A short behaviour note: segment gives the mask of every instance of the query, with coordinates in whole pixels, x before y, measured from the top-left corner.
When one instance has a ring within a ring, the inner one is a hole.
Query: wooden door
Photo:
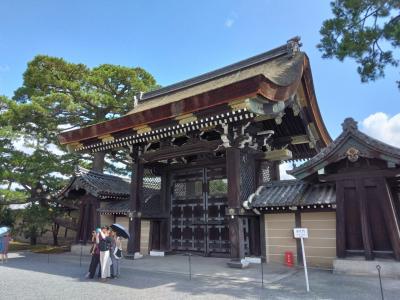
[[[195,252],[205,255],[218,255],[229,254],[229,235],[228,228],[225,216],[227,186],[224,168],[202,168],[200,169],[193,169],[184,171],[174,172],[171,177],[171,249],[175,251],[186,251]]]

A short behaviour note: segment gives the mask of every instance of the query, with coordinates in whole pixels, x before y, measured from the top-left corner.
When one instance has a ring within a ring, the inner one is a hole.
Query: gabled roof
[[[291,40],[286,44],[271,50],[241,61],[187,80],[182,81],[151,92],[145,93],[136,107],[129,112],[130,114],[150,109],[163,104],[172,103],[188,97],[194,96],[206,91],[214,90],[232,84],[258,76],[261,76],[274,84],[281,87],[289,87],[300,79],[305,68],[305,63],[307,59],[305,52],[299,51],[298,40]],[[278,100],[283,101],[288,97],[275,92],[268,93],[266,96],[269,100],[276,101]]]
[[[144,93],[141,99],[143,101],[149,100],[173,92],[215,79],[233,72],[246,68],[271,60],[280,56],[288,54],[290,50],[290,45],[282,45],[266,52],[260,54],[241,61],[203,74],[180,82],[166,86],[156,90]],[[294,41],[298,41],[298,37],[291,39]]]
[[[272,181],[260,186],[254,194],[250,195],[244,206],[249,209],[256,208],[304,206],[315,205],[328,205],[336,203],[336,193],[334,184],[325,183],[323,184],[311,184],[301,180],[284,180],[280,181]]]
[[[289,174],[301,179],[315,173],[319,170],[332,163],[348,157],[352,153],[349,153],[349,149],[354,152],[355,150],[357,156],[369,158],[374,158],[384,160],[400,166],[400,149],[384,143],[365,134],[358,130],[357,122],[350,118],[346,118],[342,124],[343,132],[334,141],[312,158],[300,166],[287,172]]]
[[[60,144],[65,145],[72,151],[104,151],[129,145],[161,139],[158,134],[162,131],[164,136],[172,136],[176,134],[175,129],[183,127],[184,130],[195,130],[188,120],[181,122],[181,117],[188,118],[194,117],[198,123],[208,122],[210,117],[216,118],[234,112],[247,114],[252,118],[257,114],[262,114],[254,106],[248,107],[247,100],[252,99],[258,99],[264,105],[271,107],[279,102],[289,105],[295,94],[301,95],[301,110],[299,119],[306,123],[307,128],[320,143],[319,147],[323,147],[331,141],[322,119],[315,94],[310,64],[307,55],[299,50],[299,38],[289,40],[286,44],[264,53],[205,74],[172,85],[143,95],[137,106],[128,114],[115,119],[61,133],[57,136]],[[239,103],[247,107],[235,107]],[[213,125],[206,123],[205,127]]]
[[[126,179],[119,177],[111,175],[101,173],[86,169],[78,166],[76,167],[74,176],[70,180],[68,184],[60,191],[56,194],[60,198],[68,197],[68,193],[73,190],[77,190],[82,189],[86,191],[86,193],[101,199],[111,198],[122,199],[129,199],[130,195],[130,181]]]

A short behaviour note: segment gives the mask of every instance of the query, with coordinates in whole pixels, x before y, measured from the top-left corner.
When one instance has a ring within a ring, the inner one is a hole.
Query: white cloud
[[[224,23],[224,26],[227,28],[231,28],[235,23],[238,17],[238,14],[236,12],[232,11],[226,19]]]
[[[292,170],[293,168],[293,167],[292,163],[288,162],[284,162],[279,165],[280,179],[283,180],[294,179],[294,177],[286,173],[287,170]]]
[[[367,134],[373,137],[386,143],[396,147],[400,147],[400,112],[392,117],[382,112],[378,112],[371,115],[364,119],[361,124],[361,130]]]
[[[236,21],[232,18],[228,18],[227,20],[226,18],[224,25],[225,23],[225,27],[230,28],[232,27],[235,22]]]

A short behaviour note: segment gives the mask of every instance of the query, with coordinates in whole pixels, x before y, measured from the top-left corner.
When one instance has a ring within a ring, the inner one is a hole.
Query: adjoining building
[[[296,180],[269,182],[259,187],[244,204],[247,208],[252,209],[263,215],[265,228],[265,255],[269,261],[281,261],[284,251],[289,249],[295,253],[300,264],[302,259],[300,241],[293,239],[293,227],[305,227],[309,229],[309,237],[305,242],[305,251],[312,265],[323,266],[331,266],[335,258],[348,258],[364,256],[367,261],[376,258],[387,258],[400,260],[400,202],[399,198],[400,186],[400,149],[390,146],[368,136],[358,130],[356,121],[349,118],[344,121],[342,134],[318,154],[300,166],[288,172],[297,178]]]
[[[90,240],[93,229],[102,225],[109,225],[114,223],[118,223],[128,228],[128,218],[130,211],[130,179],[123,178],[86,169],[81,167],[77,167],[73,176],[65,187],[57,193],[56,198],[59,203],[72,209],[72,215],[74,218],[70,221],[74,224],[71,227],[76,229],[75,243],[86,243]],[[145,185],[143,188],[143,196],[141,202],[143,223],[141,235],[142,236],[141,253],[147,253],[153,248],[158,250],[157,241],[152,241],[151,248],[148,241],[150,234],[150,221],[145,222],[154,215],[159,215],[160,209],[160,182],[150,183],[147,179],[150,174],[144,174]],[[123,247],[126,247],[126,241],[123,241]]]
[[[128,148],[133,161],[131,183],[87,170],[84,176],[96,176],[100,191],[106,186],[107,192],[95,192],[78,184],[76,191],[83,190],[92,196],[80,197],[81,204],[78,240],[85,240],[89,238],[90,228],[103,222],[98,215],[108,216],[109,223],[117,221],[128,226],[132,237],[126,247],[130,254],[152,250],[199,253],[208,256],[230,257],[237,261],[248,255],[259,256],[263,254],[270,260],[283,260],[283,252],[289,250],[299,255],[298,245],[291,232],[295,226],[307,226],[312,234],[306,245],[316,265],[330,265],[333,258],[368,251],[367,260],[384,253],[398,259],[398,208],[395,216],[393,207],[398,207],[399,197],[395,189],[396,176],[399,172],[398,150],[392,147],[368,148],[368,141],[347,147],[350,143],[344,145],[342,135],[333,143],[325,127],[319,111],[314,89],[309,59],[299,48],[299,40],[295,38],[275,49],[214,71],[138,96],[133,110],[126,115],[116,119],[60,134],[59,141],[71,151],[94,153],[112,151],[119,148]],[[366,166],[385,174],[379,177],[379,192],[370,192],[369,178],[363,181],[348,179],[353,173],[343,174],[350,170],[367,170]],[[299,179],[293,181],[279,181],[279,164],[283,161],[293,161],[308,160],[306,164],[290,172]],[[384,241],[378,240],[383,226],[373,228],[383,215],[369,211],[379,206],[384,205],[386,231]],[[368,194],[369,200],[359,200],[359,193]],[[359,132],[354,128],[353,140],[358,140]],[[348,157],[354,154],[360,158],[351,162]],[[387,222],[391,206],[393,217]],[[70,193],[73,183],[64,193]],[[385,188],[391,191],[382,194]],[[354,189],[349,187],[353,181]]]

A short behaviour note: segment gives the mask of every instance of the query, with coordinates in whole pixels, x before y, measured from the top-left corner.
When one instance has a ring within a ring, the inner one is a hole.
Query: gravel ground
[[[279,281],[267,284],[262,289],[259,283],[253,282],[237,282],[224,278],[219,279],[200,276],[195,277],[190,281],[187,276],[180,274],[157,272],[153,270],[146,271],[133,269],[127,263],[122,269],[122,277],[102,283],[97,280],[88,280],[83,277],[88,267],[86,258],[80,268],[79,258],[61,255],[51,256],[49,263],[46,255],[21,254],[13,256],[8,263],[0,266],[0,299],[103,299],[107,298],[116,299],[257,299],[381,299],[378,278],[353,276],[336,275],[326,271],[311,270],[310,275],[310,281],[311,293],[305,293],[304,276],[301,271],[291,273],[291,275]],[[390,279],[383,279],[383,285],[385,299],[400,299],[400,280]]]

